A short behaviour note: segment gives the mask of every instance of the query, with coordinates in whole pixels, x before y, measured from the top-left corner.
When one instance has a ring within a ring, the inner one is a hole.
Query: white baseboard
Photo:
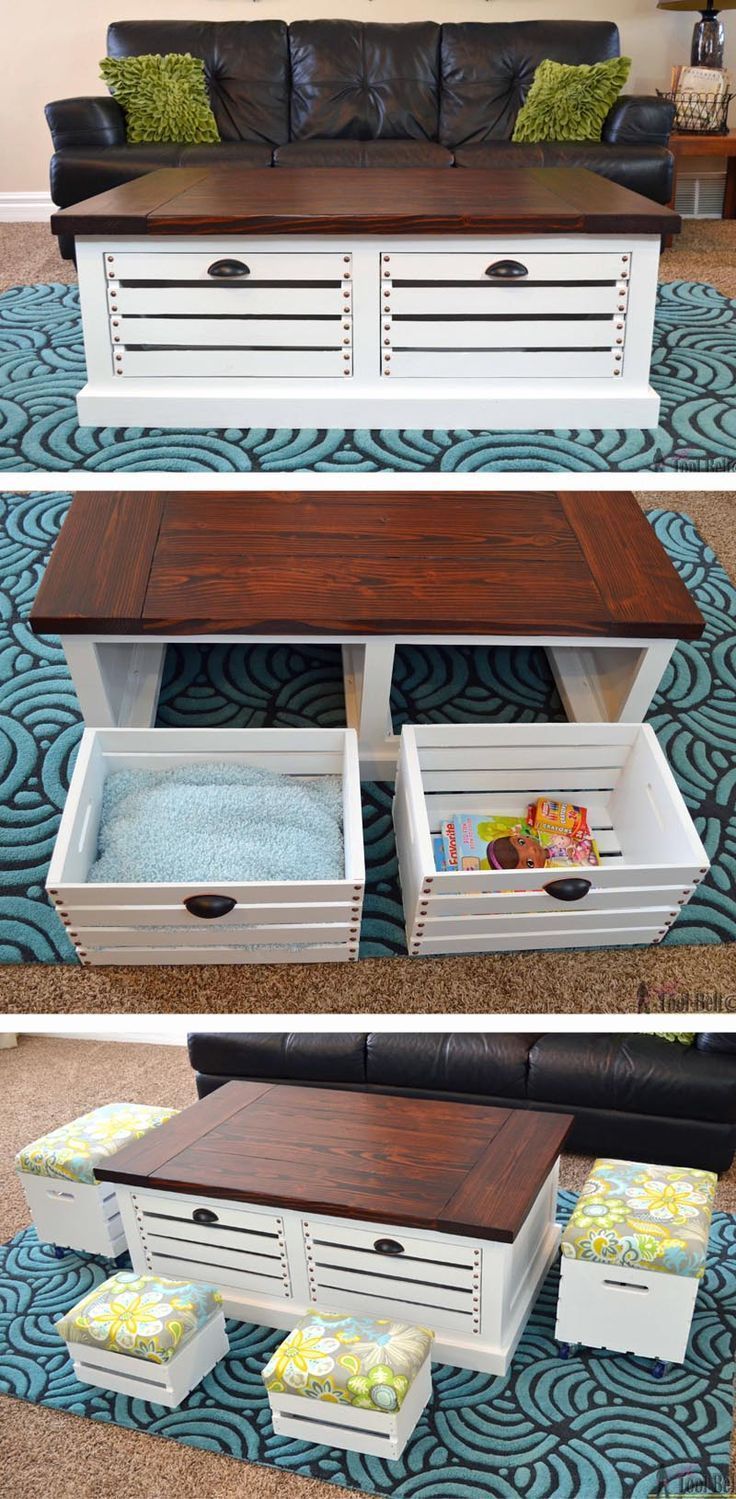
[[[35,192],[0,192],[0,222],[46,222],[55,208],[48,192]]]

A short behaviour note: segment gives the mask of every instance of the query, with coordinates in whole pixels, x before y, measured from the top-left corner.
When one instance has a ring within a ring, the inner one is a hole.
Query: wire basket
[[[659,97],[669,100],[675,107],[674,131],[685,134],[728,135],[728,112],[730,104],[735,95],[728,91],[716,97],[712,94],[697,92],[678,92],[673,90],[664,92],[657,90]]]

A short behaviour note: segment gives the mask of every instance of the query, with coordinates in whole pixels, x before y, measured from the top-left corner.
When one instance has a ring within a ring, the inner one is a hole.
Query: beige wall
[[[104,55],[106,20],[149,17],[212,19],[296,18],[316,15],[398,21],[427,18],[460,20],[569,19],[615,19],[620,27],[623,51],[634,59],[629,89],[646,92],[668,84],[671,64],[689,60],[689,40],[695,15],[656,11],[656,0],[352,0],[215,0],[114,0],[108,9],[88,0],[5,0],[2,33],[6,46],[2,93],[0,99],[0,192],[37,192],[46,189],[50,140],[43,116],[43,106],[49,99],[106,92],[98,79],[98,60]],[[736,70],[736,18],[725,14],[729,54],[726,58]]]

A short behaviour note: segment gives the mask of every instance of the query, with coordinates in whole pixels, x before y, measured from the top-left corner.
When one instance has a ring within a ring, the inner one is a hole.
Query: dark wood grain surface
[[[30,621],[34,631],[69,634],[432,635],[564,635],[695,639],[704,629],[702,616],[632,495],[625,493],[427,493],[282,493],[80,494],[75,497],[37,594]]]
[[[573,1124],[572,1116],[421,1099],[232,1081],[96,1169],[99,1180],[354,1219],[381,1222],[513,1243]]]
[[[582,168],[516,168],[512,170],[362,169],[322,168],[260,170],[215,166],[161,169],[55,213],[50,221],[54,232],[78,235],[104,234],[203,235],[222,233],[294,234],[495,233],[674,234],[682,224],[677,213]]]

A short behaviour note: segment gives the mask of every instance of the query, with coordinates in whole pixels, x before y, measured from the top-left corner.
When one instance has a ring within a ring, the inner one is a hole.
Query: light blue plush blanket
[[[216,884],[227,881],[335,879],[344,877],[341,779],[330,775],[304,779],[276,774],[259,768],[218,762],[192,765],[162,772],[126,770],[110,773],[104,788],[97,858],[88,875],[89,882],[204,882]]]

